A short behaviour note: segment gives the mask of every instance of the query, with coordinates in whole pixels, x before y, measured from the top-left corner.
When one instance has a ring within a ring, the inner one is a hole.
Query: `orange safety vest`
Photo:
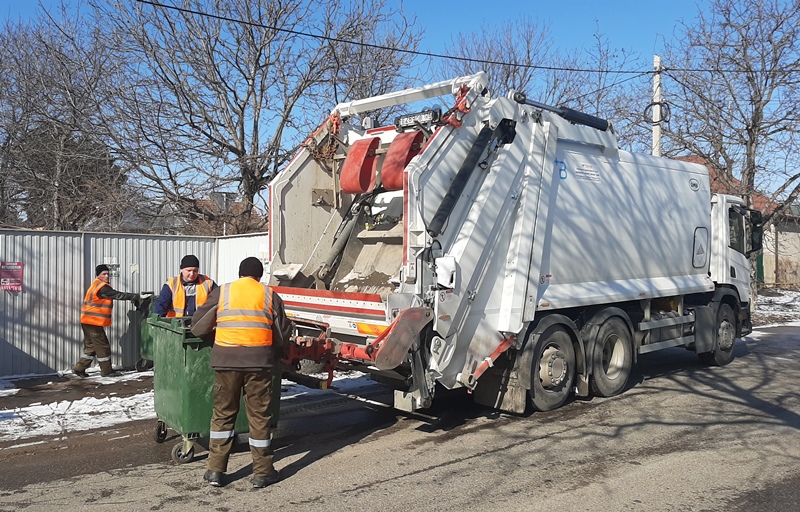
[[[272,345],[273,339],[273,293],[270,287],[248,277],[243,277],[234,282],[222,285],[220,289],[220,298],[217,308],[217,320],[215,342],[218,346],[231,347],[243,346],[252,347],[267,347]]]
[[[186,298],[184,285],[182,283],[180,276],[169,278],[168,285],[172,292],[172,305],[173,309],[167,312],[166,317],[183,317],[186,313]],[[196,289],[195,306],[198,307],[205,303],[213,285],[213,280],[203,275],[198,275],[198,279]]]
[[[99,279],[94,280],[86,293],[82,307],[80,321],[82,324],[86,324],[105,327],[112,325],[112,318],[113,300],[110,298],[100,298],[98,293],[103,286],[107,286],[109,284]]]

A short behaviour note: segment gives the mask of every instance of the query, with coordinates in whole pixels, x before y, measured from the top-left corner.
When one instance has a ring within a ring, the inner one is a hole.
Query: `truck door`
[[[748,210],[741,205],[729,205],[728,212],[729,238],[728,241],[729,254],[727,271],[729,282],[735,286],[739,293],[740,299],[747,300],[750,294],[750,263],[747,255],[748,251],[746,223],[746,217]]]

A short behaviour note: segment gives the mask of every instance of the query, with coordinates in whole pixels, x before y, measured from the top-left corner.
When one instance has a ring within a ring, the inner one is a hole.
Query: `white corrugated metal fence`
[[[267,235],[263,234],[219,238],[121,234],[0,230],[0,262],[23,262],[23,292],[0,291],[0,376],[50,373],[70,369],[80,356],[83,346],[79,317],[83,297],[93,278],[96,264],[105,263],[112,267],[111,287],[126,292],[159,292],[168,277],[178,274],[180,259],[187,254],[194,254],[200,259],[200,271],[220,283],[235,280],[238,276],[238,264],[246,255],[266,259]],[[106,329],[112,348],[114,366],[132,367],[139,359],[139,329],[143,315],[129,301],[114,301],[113,325]]]

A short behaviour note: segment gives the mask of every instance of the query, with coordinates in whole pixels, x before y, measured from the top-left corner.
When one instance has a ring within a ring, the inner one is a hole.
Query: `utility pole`
[[[653,98],[652,102],[653,108],[653,129],[652,156],[661,156],[661,147],[662,129],[661,125],[662,119],[662,110],[661,105],[662,99],[661,78],[662,66],[660,56],[654,54],[654,64],[653,93]]]

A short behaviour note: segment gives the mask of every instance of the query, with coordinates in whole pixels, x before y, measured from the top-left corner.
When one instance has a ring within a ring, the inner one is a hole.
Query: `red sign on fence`
[[[0,262],[0,290],[21,292],[23,283],[23,262]]]

